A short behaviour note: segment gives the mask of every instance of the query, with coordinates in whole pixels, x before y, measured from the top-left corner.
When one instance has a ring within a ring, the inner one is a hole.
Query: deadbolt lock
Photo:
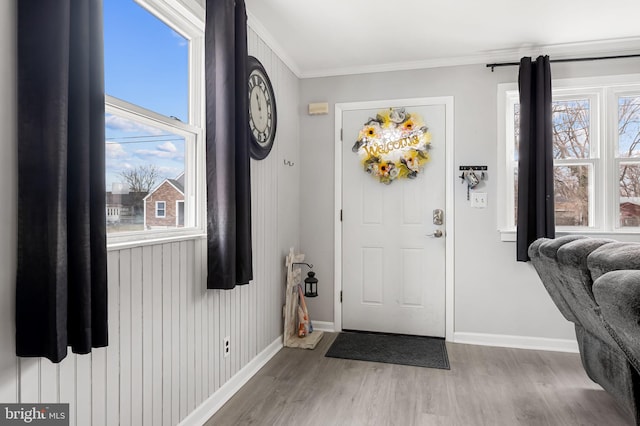
[[[433,211],[433,224],[436,225],[442,225],[443,223],[443,218],[444,214],[442,209],[436,209],[434,210]]]

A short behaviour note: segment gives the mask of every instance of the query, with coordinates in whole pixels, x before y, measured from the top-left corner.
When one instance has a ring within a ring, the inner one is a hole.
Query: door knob
[[[430,234],[425,235],[429,237],[440,238],[444,236],[443,231],[439,229],[437,229],[431,234]]]

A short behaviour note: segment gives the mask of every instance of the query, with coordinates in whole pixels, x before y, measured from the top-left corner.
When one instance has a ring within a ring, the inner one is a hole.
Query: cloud
[[[156,150],[143,149],[135,150],[135,155],[141,158],[156,158],[167,159],[177,161],[184,161],[184,153],[180,152],[169,152],[161,150],[156,149]]]
[[[124,149],[121,144],[117,143],[112,143],[108,142],[105,146],[105,152],[106,158],[111,159],[126,158],[130,156]]]
[[[184,151],[177,148],[175,144],[170,141],[165,141],[164,143],[155,146],[155,149],[139,149],[134,151],[135,155],[139,157],[144,159],[153,158],[166,159],[180,162],[184,160]]]
[[[159,135],[164,134],[162,130],[158,128],[150,126],[137,122],[118,116],[111,114],[106,114],[105,121],[106,127],[113,130],[117,130],[127,132],[142,132],[151,135]]]
[[[135,168],[135,166],[127,161],[122,161],[112,160],[106,162],[106,169],[112,171],[120,173],[118,172],[125,170],[130,170],[134,168]]]
[[[163,144],[157,146],[157,150],[159,151],[171,153],[175,153],[177,152],[177,148],[176,147],[172,142],[168,141]]]

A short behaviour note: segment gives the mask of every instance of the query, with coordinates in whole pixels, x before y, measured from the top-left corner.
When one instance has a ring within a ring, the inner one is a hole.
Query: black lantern
[[[317,290],[317,286],[318,280],[315,276],[315,272],[311,271],[308,272],[308,277],[304,279],[305,285],[305,296],[308,297],[317,297],[318,295]]]

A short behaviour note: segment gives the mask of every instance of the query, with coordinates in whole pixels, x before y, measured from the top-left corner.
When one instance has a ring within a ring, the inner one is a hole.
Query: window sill
[[[637,238],[640,237],[640,230],[634,231],[617,231],[583,230],[572,231],[562,230],[556,231],[556,236],[559,237],[567,235],[583,235],[591,237],[598,237],[615,239],[622,236],[633,237]],[[517,235],[516,230],[499,230],[502,242],[517,242]]]
[[[113,235],[107,236],[107,251],[113,251],[132,248],[154,245],[173,242],[203,239],[208,235],[200,229],[193,228],[189,230],[167,231],[153,232],[122,235]]]

